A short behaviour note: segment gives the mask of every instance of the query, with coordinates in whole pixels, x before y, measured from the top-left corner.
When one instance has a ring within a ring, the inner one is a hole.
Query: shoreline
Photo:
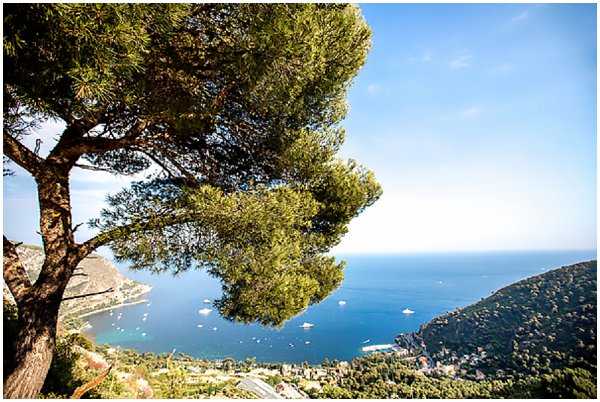
[[[130,302],[126,302],[119,304],[113,306],[105,307],[101,309],[79,315],[75,318],[82,318],[91,316],[102,312],[120,308],[147,302],[150,301],[147,299],[143,299],[139,300]],[[147,293],[149,292],[146,292],[139,295],[140,296]]]
[[[139,293],[130,297],[118,304],[108,306],[97,309],[79,314],[76,311],[66,315],[60,319],[73,320],[80,320],[84,321],[84,325],[79,328],[80,331],[84,329],[89,325],[88,321],[83,319],[106,311],[143,303],[150,301],[145,298],[137,300],[132,300],[132,298],[135,299],[139,298],[149,293],[153,288],[149,285],[142,284],[143,288]]]

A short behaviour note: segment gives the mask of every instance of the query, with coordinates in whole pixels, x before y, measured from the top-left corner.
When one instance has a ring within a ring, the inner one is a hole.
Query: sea
[[[583,251],[565,251],[450,253],[383,255],[338,255],[337,259],[346,260],[345,278],[341,286],[322,302],[311,306],[280,328],[235,323],[222,318],[210,303],[220,297],[220,282],[203,271],[190,271],[177,276],[128,270],[127,264],[118,264],[122,273],[131,278],[152,285],[152,291],[144,297],[147,302],[103,312],[87,317],[91,327],[85,331],[98,343],[145,352],[163,353],[180,352],[199,358],[220,359],[230,357],[236,360],[253,358],[261,362],[285,362],[319,364],[325,359],[349,360],[363,354],[362,348],[369,345],[390,344],[398,334],[414,331],[436,316],[481,300],[497,290],[521,279],[540,274],[551,269],[596,258],[596,250]],[[302,328],[303,323],[313,324],[310,328]],[[204,314],[198,312],[203,309],[213,310]],[[408,309],[413,313],[402,313]]]

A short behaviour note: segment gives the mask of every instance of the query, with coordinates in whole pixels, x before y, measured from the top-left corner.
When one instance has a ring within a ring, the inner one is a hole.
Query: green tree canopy
[[[353,161],[340,161],[336,155],[345,137],[341,123],[347,108],[345,97],[349,84],[365,60],[370,44],[370,31],[356,6],[340,5],[67,4],[4,5],[4,134],[5,154],[41,182],[56,180],[60,183],[73,167],[106,171],[123,175],[146,173],[144,179],[108,198],[108,207],[91,224],[100,234],[71,248],[80,259],[101,245],[109,245],[119,259],[131,261],[133,267],[178,273],[194,267],[206,269],[223,283],[224,296],[216,304],[224,316],[240,321],[277,325],[328,295],[343,279],[343,265],[325,253],[345,235],[349,221],[378,198],[382,191],[373,174]],[[49,118],[65,121],[66,128],[45,160],[24,146],[20,140]]]

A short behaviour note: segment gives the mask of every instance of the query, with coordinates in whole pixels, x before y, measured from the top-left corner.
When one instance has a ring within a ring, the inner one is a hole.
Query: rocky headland
[[[66,289],[64,298],[99,293],[94,295],[65,301],[61,304],[59,318],[62,324],[67,326],[78,319],[98,312],[128,304],[144,302],[143,295],[151,291],[151,286],[127,278],[108,260],[97,254],[91,254],[82,261],[77,268]],[[43,249],[39,246],[27,245],[21,245],[16,249],[32,283],[36,280],[40,272],[44,259]],[[12,297],[4,284],[4,296],[11,301]]]

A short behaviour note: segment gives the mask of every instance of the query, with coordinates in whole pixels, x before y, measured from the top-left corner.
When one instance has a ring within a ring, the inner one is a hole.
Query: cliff
[[[113,292],[66,301],[61,304],[60,315],[61,320],[84,316],[101,310],[137,300],[144,294],[150,291],[152,287],[127,278],[108,260],[97,254],[91,254],[80,263],[75,274],[71,279],[66,289],[64,297],[74,296],[104,291],[112,288]],[[44,256],[43,250],[40,246],[20,245],[17,249],[20,258],[32,282],[36,280],[43,264]],[[5,286],[4,293],[11,300],[10,294]]]

